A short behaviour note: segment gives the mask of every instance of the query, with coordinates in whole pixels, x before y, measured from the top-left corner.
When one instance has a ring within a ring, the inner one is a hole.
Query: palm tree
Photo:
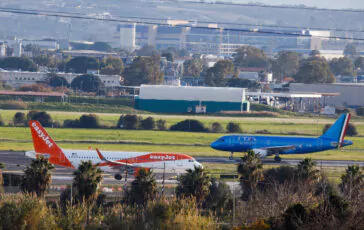
[[[155,176],[152,172],[152,171],[141,168],[137,173],[135,180],[131,183],[131,187],[129,191],[128,190],[126,195],[129,202],[133,204],[145,205],[148,201],[149,200],[154,199],[157,193],[157,185],[156,181]]]
[[[97,190],[103,178],[102,175],[102,170],[96,166],[93,166],[91,161],[82,161],[77,170],[74,173],[73,186],[76,190],[76,194],[75,197],[77,201],[81,202],[85,201],[86,202],[91,202],[96,200],[97,196]]]
[[[359,166],[357,165],[351,165],[353,166],[348,166],[347,170],[346,168],[346,173],[341,176],[341,182],[339,186],[341,191],[351,200],[358,195],[360,191],[364,186],[364,179],[363,174]]]
[[[205,171],[203,168],[195,166],[194,170],[190,169],[186,170],[186,173],[182,175],[179,179],[179,184],[176,189],[177,195],[178,197],[185,196],[187,197],[192,196],[196,197],[196,199],[197,203],[201,203],[209,194],[209,187],[211,183],[209,176],[207,176]]]
[[[316,162],[314,161],[310,158],[305,158],[304,160],[300,161],[298,165],[297,166],[297,171],[299,178],[306,180],[309,182],[311,182],[315,181],[319,179],[319,170],[316,169]]]
[[[32,160],[31,164],[24,170],[24,175],[23,179],[21,183],[21,188],[23,192],[34,193],[39,197],[44,197],[45,192],[48,187],[49,189],[49,186],[51,182],[51,173],[55,168],[46,158],[42,157],[38,157],[37,159]]]
[[[0,162],[0,193],[4,192],[3,183],[4,183],[3,179],[2,170],[3,169],[5,168],[5,164],[2,162]]]
[[[242,197],[243,200],[249,200],[251,199],[255,189],[260,181],[264,178],[262,171],[263,166],[260,159],[258,155],[253,152],[255,151],[248,151],[247,153],[242,159],[237,168],[237,170],[240,175],[240,179],[243,192]]]

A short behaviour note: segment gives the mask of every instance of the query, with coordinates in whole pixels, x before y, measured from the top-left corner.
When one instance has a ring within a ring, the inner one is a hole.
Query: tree
[[[364,68],[364,57],[359,56],[355,61],[354,65],[356,66],[354,67],[358,69],[359,67],[362,71]]]
[[[274,61],[273,62],[272,66],[272,70],[276,77],[277,76],[284,77],[291,77],[295,75],[298,72],[299,68],[300,57],[298,53],[290,51],[280,51],[276,60]]]
[[[226,81],[226,85],[227,87],[231,87],[246,88],[254,90],[262,88],[261,87],[261,86],[257,81],[253,81],[246,79],[242,79],[234,77],[231,78]]]
[[[71,83],[71,87],[76,90],[80,90],[86,92],[95,92],[99,93],[104,87],[104,84],[99,77],[91,74],[83,74],[85,75],[76,76]]]
[[[51,65],[52,60],[49,56],[43,55],[38,55],[40,56],[35,56],[34,55],[33,60],[37,65],[41,66],[43,66],[47,67]]]
[[[160,57],[155,55],[149,57],[138,57],[134,59],[132,63],[129,67],[125,69],[124,76],[124,85],[134,86],[138,86],[142,84],[159,84],[163,82],[163,73],[160,68]]]
[[[99,61],[95,58],[90,57],[86,57],[80,56],[82,57],[77,57],[73,58],[67,62],[66,67],[66,72],[81,73],[87,73],[87,70],[92,69],[96,69],[97,71],[100,67]]]
[[[0,113],[0,126],[4,126],[5,124],[1,115]]]
[[[174,56],[172,52],[163,52],[161,56],[166,58],[168,60],[166,61],[173,62],[174,60]]]
[[[140,122],[137,116],[135,115],[127,115],[123,116],[124,115],[120,116],[117,126],[117,128],[128,129],[137,129],[139,125],[139,121]]]
[[[0,60],[0,68],[5,69],[12,69],[24,71],[36,72],[38,69],[35,63],[30,59],[26,57],[8,57]]]
[[[41,49],[39,45],[29,44],[28,44],[24,47],[24,51],[27,52],[31,52],[33,56],[35,56],[40,55],[41,51]]]
[[[4,185],[3,176],[2,170],[5,169],[5,164],[2,162],[0,162],[0,194],[4,192],[3,183]]]
[[[347,167],[346,172],[341,177],[341,182],[339,186],[342,193],[351,200],[359,195],[364,186],[364,176],[359,166],[357,165],[352,165]]]
[[[70,85],[67,80],[63,77],[56,75],[58,74],[53,73],[49,73],[48,75],[47,73],[47,77],[46,81],[50,84],[48,85],[54,88],[61,87],[67,87],[67,89]]]
[[[28,118],[28,120],[38,120],[44,128],[45,127],[52,127],[53,121],[51,115],[44,111],[40,112],[36,111],[30,111],[27,116]]]
[[[79,120],[79,124],[78,122],[80,128],[98,128],[100,127],[100,123],[99,118],[97,115],[93,114],[90,114],[86,115],[82,115]]]
[[[215,133],[219,133],[224,132],[224,130],[221,124],[217,122],[214,122],[212,125],[211,131]]]
[[[253,67],[268,68],[269,64],[269,61],[265,53],[260,49],[254,47],[248,46],[244,47],[241,47],[236,50],[236,54],[234,56],[234,62],[236,66],[241,67]]]
[[[105,59],[104,59],[101,64],[101,69],[100,73],[102,74],[111,75],[121,75],[124,70],[124,65],[123,61],[119,58],[113,57],[109,57]]]
[[[15,126],[18,125],[24,125],[26,121],[26,119],[25,114],[21,112],[17,112],[14,116],[13,118],[13,122]]]
[[[355,76],[355,72],[353,62],[347,57],[343,57],[341,58],[335,58],[330,61],[330,68],[333,74],[337,75],[348,76]]]
[[[309,55],[311,57],[319,57],[321,53],[320,52],[319,50],[312,50]]]
[[[136,55],[139,56],[152,56],[159,55],[159,53],[155,48],[154,46],[144,45],[146,46],[144,46],[140,49],[136,51]]]
[[[186,119],[171,126],[170,129],[172,131],[178,131],[197,132],[204,132],[208,130],[205,128],[203,123],[197,120],[191,119]]]
[[[201,73],[203,70],[203,61],[200,59],[195,58],[191,60],[188,60],[184,61],[183,66],[184,73],[183,74],[184,76],[188,76],[199,77]]]
[[[332,83],[336,80],[335,79],[329,68],[328,64],[324,58],[314,58],[304,61],[300,68],[298,72],[294,77],[297,82],[302,83],[308,84],[323,83]]]
[[[259,182],[263,180],[263,176],[262,169],[263,167],[260,158],[257,154],[253,153],[255,152],[251,150],[247,152],[247,153],[241,160],[237,168],[237,172],[238,172],[240,176],[240,180],[243,192],[242,197],[243,200],[250,200]]]
[[[226,128],[229,133],[242,133],[242,129],[241,129],[239,124],[238,123],[230,122],[228,123]]]
[[[205,83],[209,86],[224,86],[226,77],[230,74],[234,74],[234,65],[232,61],[228,60],[220,60],[212,67],[208,69],[205,78]]]
[[[347,44],[344,50],[344,55],[352,59],[354,59],[358,57],[358,53],[356,44],[350,43],[348,44]]]
[[[73,182],[73,187],[76,188],[76,195],[75,197],[77,201],[82,203],[83,201],[88,202],[92,202],[96,200],[98,193],[97,195],[97,190],[102,181],[103,177],[102,176],[102,171],[99,167],[92,165],[92,161],[82,161],[77,170],[73,173],[74,177]]]
[[[158,130],[166,130],[167,129],[166,124],[166,120],[160,119],[158,121],[157,119],[156,125]]]
[[[232,206],[232,194],[228,185],[222,181],[217,182],[215,178],[211,178],[211,184],[209,187],[209,194],[206,198],[204,202],[204,207],[208,208],[214,212],[217,212],[217,215],[220,216],[223,214],[229,214],[228,210],[231,210]]]
[[[185,174],[181,175],[179,179],[178,178],[179,183],[176,189],[176,193],[178,197],[188,197],[192,196],[196,197],[196,201],[197,203],[201,203],[209,194],[210,180],[209,176],[207,175],[204,169],[195,166],[194,169],[188,169]]]
[[[141,121],[141,128],[147,130],[153,130],[155,127],[155,122],[153,118],[151,117],[147,117],[147,118]]]
[[[154,199],[157,193],[157,185],[155,177],[152,171],[141,168],[138,172],[135,179],[131,184],[130,190],[127,192],[126,196],[128,201],[132,204],[144,205],[150,200]]]
[[[107,43],[105,42],[95,42],[91,47],[92,50],[101,51],[108,52],[112,51],[112,47]]]
[[[297,166],[297,173],[298,177],[311,183],[318,180],[319,178],[319,170],[316,169],[316,162],[314,161],[310,158],[305,158],[304,160],[300,161],[298,165]]]
[[[31,164],[24,170],[24,175],[23,179],[21,183],[21,187],[22,191],[30,193],[34,193],[39,197],[44,197],[45,192],[48,187],[49,189],[49,186],[51,182],[51,172],[56,168],[51,164],[49,163],[48,159],[47,159],[43,157],[39,157],[36,159],[32,160]]]

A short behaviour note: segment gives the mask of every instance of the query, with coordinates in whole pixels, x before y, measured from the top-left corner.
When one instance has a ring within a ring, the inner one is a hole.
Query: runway
[[[0,162],[2,162],[6,165],[5,171],[15,173],[21,173],[30,163],[32,159],[26,157],[24,152],[6,151],[0,151]],[[70,169],[56,166],[56,169],[52,178],[54,184],[66,184],[70,182],[73,178],[72,174],[74,170]],[[202,164],[207,163],[215,163],[231,165],[232,169],[235,170],[235,166],[232,165],[239,163],[240,158],[236,158],[233,160],[229,160],[228,157],[195,157],[196,160]],[[364,167],[364,161],[353,161],[331,160],[316,160],[318,166],[329,167],[346,167],[349,165],[357,164],[362,167]],[[301,159],[284,159],[284,155],[282,161],[278,163],[272,159],[268,158],[263,158],[261,163],[268,165],[297,165]],[[124,182],[124,178],[120,181],[116,181],[111,174],[104,174],[104,182],[111,184],[119,184]],[[166,177],[165,183],[176,183],[176,179],[172,177],[176,175],[169,174]],[[161,176],[159,173],[157,176],[158,182],[161,182]],[[129,178],[128,181],[132,180],[132,178]]]

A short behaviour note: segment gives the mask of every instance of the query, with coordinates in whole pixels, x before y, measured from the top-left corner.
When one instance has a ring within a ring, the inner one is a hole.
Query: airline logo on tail
[[[46,145],[50,148],[54,145],[53,144],[49,139],[50,139],[48,135],[44,134],[42,130],[37,126],[36,122],[32,122],[32,126],[37,133],[39,138],[40,137],[43,141],[44,141]]]
[[[351,116],[351,114],[349,113],[347,114],[346,114],[342,129],[341,130],[340,136],[339,139],[339,147],[342,147],[342,143],[343,144],[346,133],[349,123]]]

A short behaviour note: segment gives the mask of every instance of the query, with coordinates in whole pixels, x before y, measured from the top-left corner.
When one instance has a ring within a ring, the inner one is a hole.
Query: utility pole
[[[162,196],[164,196],[165,184],[165,161],[164,164],[163,173],[162,188]]]

